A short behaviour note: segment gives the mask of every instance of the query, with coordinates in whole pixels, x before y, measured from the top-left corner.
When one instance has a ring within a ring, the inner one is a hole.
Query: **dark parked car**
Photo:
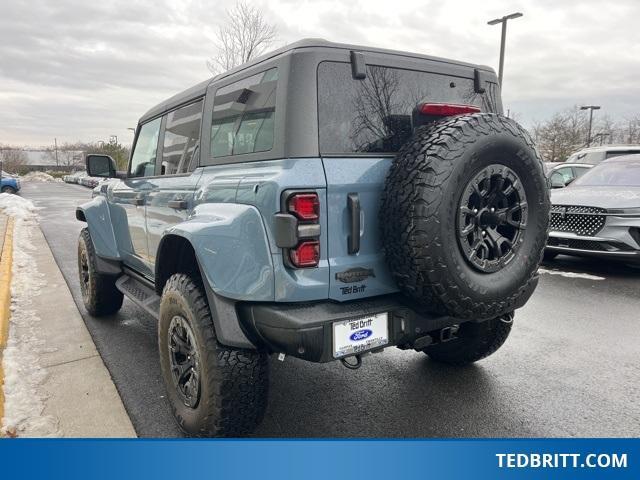
[[[87,223],[79,239],[78,264],[82,297],[87,311],[96,316],[111,316],[122,307],[123,294],[158,319],[159,357],[170,406],[180,427],[191,435],[239,435],[249,433],[264,417],[269,387],[269,354],[293,356],[311,362],[339,361],[352,370],[361,366],[364,355],[393,346],[425,352],[433,361],[456,365],[472,363],[496,352],[510,333],[514,310],[524,305],[535,289],[549,221],[549,191],[538,153],[528,132],[503,114],[496,72],[487,67],[411,53],[332,43],[314,39],[292,44],[204,82],[152,108],[140,118],[127,172],[117,172],[113,159],[103,155],[87,155],[88,174],[112,178],[91,201],[77,208],[77,218]]]
[[[570,255],[603,257],[635,262],[640,261],[640,155],[631,155],[606,160],[593,168],[566,188],[552,191],[551,228],[544,258],[551,259],[561,253]]]

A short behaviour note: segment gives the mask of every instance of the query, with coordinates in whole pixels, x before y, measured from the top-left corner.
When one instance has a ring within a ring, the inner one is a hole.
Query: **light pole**
[[[517,12],[502,17],[494,19],[488,22],[488,25],[495,25],[500,23],[502,24],[501,43],[500,51],[499,70],[499,83],[502,88],[503,76],[504,59],[505,51],[506,33],[507,21],[513,19],[518,18],[523,16],[523,13]]]
[[[581,110],[588,110],[590,111],[589,120],[588,135],[587,142],[587,147],[589,147],[591,142],[592,121],[593,117],[593,110],[598,110],[602,107],[595,105],[585,105],[580,107]]]

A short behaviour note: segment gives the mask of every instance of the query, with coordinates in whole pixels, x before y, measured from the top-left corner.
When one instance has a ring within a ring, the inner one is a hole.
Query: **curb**
[[[11,278],[13,254],[13,230],[14,222],[12,217],[8,217],[7,219],[3,245],[0,257],[0,427],[4,413],[4,373],[2,367],[2,354],[6,345],[8,337],[11,297]]]

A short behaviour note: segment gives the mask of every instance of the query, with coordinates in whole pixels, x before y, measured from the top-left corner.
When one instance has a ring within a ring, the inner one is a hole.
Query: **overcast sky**
[[[135,126],[140,115],[163,99],[211,76],[204,62],[213,53],[215,32],[235,0],[201,1],[137,0],[2,0],[0,11],[0,143],[35,146],[52,144],[54,136],[61,142],[108,140],[109,135],[116,134],[120,142],[131,143],[132,133],[126,128]],[[597,116],[607,113],[617,120],[640,111],[640,0],[601,2],[581,0],[498,1],[390,0],[330,1],[271,0],[254,2],[278,28],[279,46],[305,37],[321,37],[328,40],[419,52],[498,67],[500,26],[488,26],[486,21],[518,10],[525,16],[509,23],[503,96],[505,109],[509,108],[526,127],[574,104],[591,103],[603,105]]]

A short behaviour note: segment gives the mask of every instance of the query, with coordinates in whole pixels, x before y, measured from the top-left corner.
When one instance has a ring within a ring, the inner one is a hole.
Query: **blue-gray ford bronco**
[[[393,346],[425,352],[433,362],[465,365],[491,355],[504,343],[511,329],[514,311],[525,304],[535,289],[549,222],[549,193],[540,158],[528,133],[502,113],[500,89],[492,68],[411,53],[340,44],[312,39],[291,44],[197,85],[152,108],[139,120],[127,172],[119,172],[110,156],[87,155],[88,175],[115,179],[102,184],[96,197],[76,210],[77,219],[88,224],[79,237],[78,263],[83,302],[90,315],[111,316],[120,309],[124,295],[157,318],[160,361],[170,405],[181,430],[193,436],[236,436],[249,434],[261,422],[267,407],[270,355],[295,357],[312,362],[340,361],[348,368],[357,369],[369,354]]]

